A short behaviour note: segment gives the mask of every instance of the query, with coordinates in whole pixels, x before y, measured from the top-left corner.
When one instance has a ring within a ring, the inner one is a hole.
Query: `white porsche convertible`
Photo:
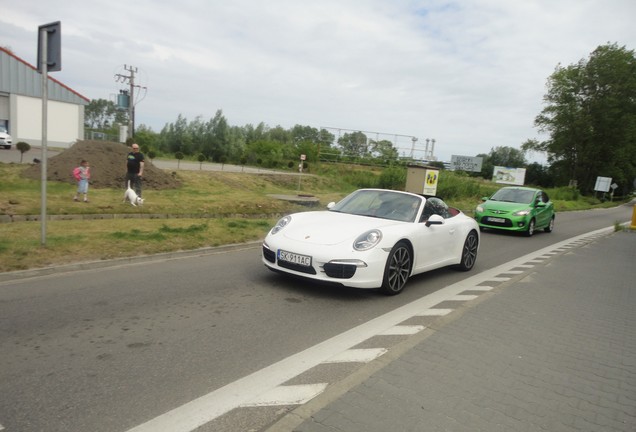
[[[329,203],[328,210],[296,213],[281,218],[266,236],[262,248],[262,262],[271,270],[320,281],[334,283],[357,288],[381,288],[386,294],[395,295],[403,290],[410,276],[449,265],[464,271],[472,269],[476,260],[480,239],[479,229],[475,220],[436,197],[427,197],[407,192],[379,189],[359,189],[337,203]]]

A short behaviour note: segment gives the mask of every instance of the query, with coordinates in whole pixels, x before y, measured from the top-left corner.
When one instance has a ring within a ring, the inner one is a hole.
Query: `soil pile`
[[[88,160],[91,170],[90,186],[96,188],[125,188],[126,163],[127,155],[131,150],[125,144],[102,141],[79,141],[68,149],[48,159],[47,166],[47,180],[66,182],[72,184],[77,183],[72,175],[72,170],[77,167],[82,159]],[[146,155],[143,179],[143,187],[156,190],[180,188],[181,183],[169,174],[154,166]],[[41,170],[39,164],[34,164],[23,171],[22,175],[27,178],[38,180],[41,178]]]

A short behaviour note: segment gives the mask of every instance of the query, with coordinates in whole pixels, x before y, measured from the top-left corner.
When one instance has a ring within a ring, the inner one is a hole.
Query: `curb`
[[[209,247],[186,251],[169,252],[158,254],[129,257],[106,260],[81,262],[64,265],[33,269],[0,273],[0,283],[21,280],[31,278],[78,271],[91,270],[112,267],[131,265],[140,263],[184,258],[224,253],[232,251],[244,250],[257,248],[262,244],[262,240],[244,243],[226,245],[215,247]]]

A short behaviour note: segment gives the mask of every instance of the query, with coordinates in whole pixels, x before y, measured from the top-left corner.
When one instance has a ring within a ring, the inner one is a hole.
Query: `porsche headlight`
[[[285,216],[278,221],[275,226],[271,229],[270,234],[273,235],[279,232],[291,222],[291,216]]]
[[[527,215],[532,211],[529,209],[524,209],[526,210],[521,210],[513,213],[514,216],[523,216]]]
[[[382,234],[380,230],[375,229],[366,232],[361,235],[354,241],[353,246],[355,250],[360,251],[364,251],[368,250],[372,248],[378,244],[382,238]]]

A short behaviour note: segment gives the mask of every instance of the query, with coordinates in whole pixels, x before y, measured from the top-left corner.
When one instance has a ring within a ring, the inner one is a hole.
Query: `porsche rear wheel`
[[[404,288],[410,275],[412,263],[412,254],[410,249],[405,242],[398,242],[392,249],[387,260],[384,273],[382,286],[381,288],[384,293],[388,295],[395,295],[400,293]]]
[[[479,242],[477,234],[475,231],[471,231],[468,235],[466,239],[462,250],[461,261],[455,268],[462,271],[468,271],[472,269],[476,261]]]

